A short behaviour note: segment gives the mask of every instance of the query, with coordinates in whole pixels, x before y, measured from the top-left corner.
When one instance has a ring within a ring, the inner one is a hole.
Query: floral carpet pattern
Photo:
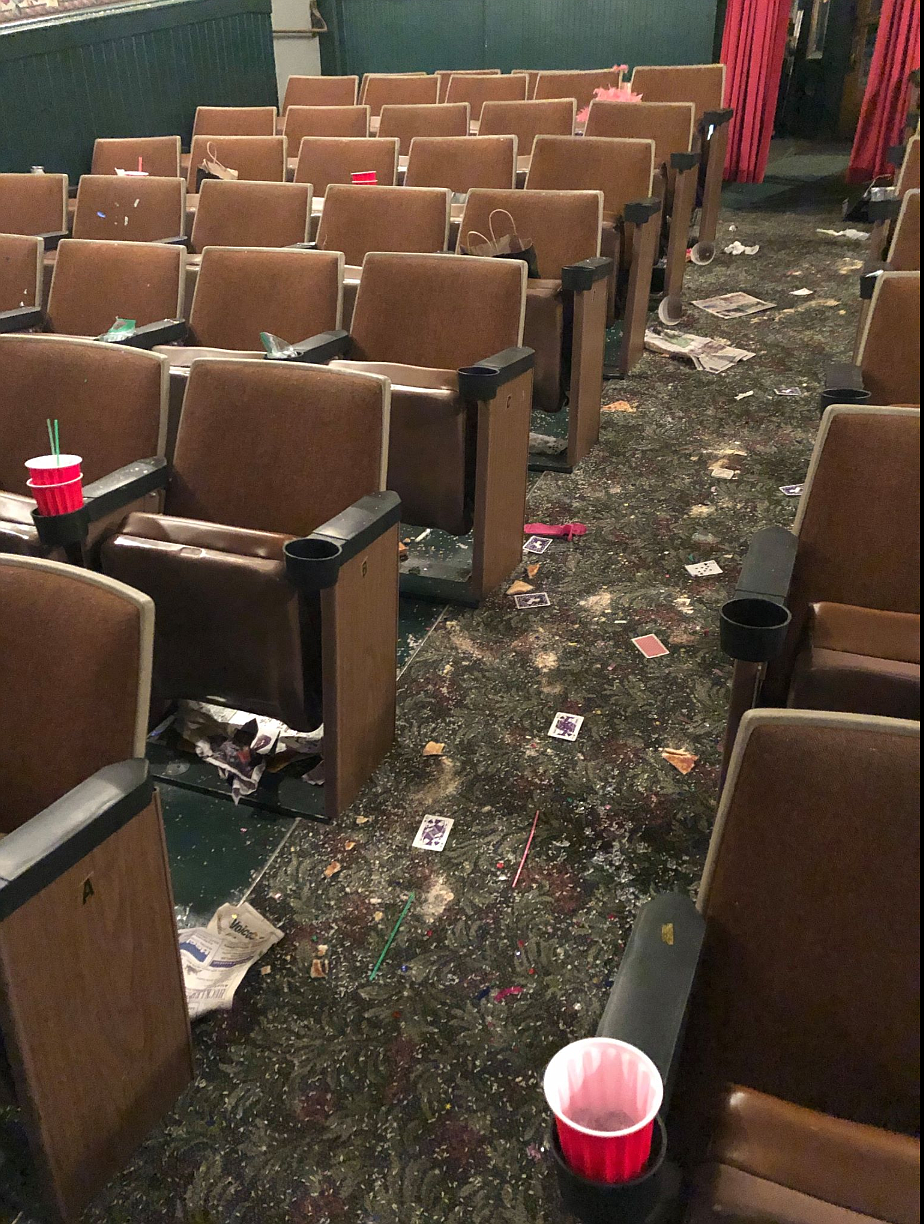
[[[98,1224],[564,1224],[546,1148],[548,1122],[541,1091],[542,1068],[561,1045],[594,1032],[637,908],[659,890],[696,891],[713,821],[730,666],[717,647],[717,612],[734,583],[748,540],[760,526],[790,523],[796,505],[778,487],[802,481],[818,424],[817,393],[827,359],[849,357],[857,316],[857,269],[863,246],[819,235],[816,227],[837,225],[837,212],[823,205],[801,213],[726,213],[719,242],[759,243],[761,252],[690,269],[687,300],[741,290],[777,304],[771,312],[724,322],[690,307],[683,328],[754,351],[754,359],[714,376],[648,353],[629,379],[606,383],[601,442],[573,475],[544,474],[531,488],[530,521],[586,523],[585,538],[553,541],[529,583],[550,596],[550,607],[519,611],[502,591],[476,611],[448,609],[402,678],[396,746],[360,799],[335,827],[301,823],[249,898],[286,936],[245,980],[230,1012],[209,1016],[194,1027],[198,1076],[165,1124],[86,1216]],[[411,848],[425,814],[453,817],[455,825],[441,854]],[[583,728],[573,744],[546,735],[558,710],[584,715]],[[411,891],[416,896],[378,977],[369,975]],[[630,641],[653,632],[670,653],[648,661]],[[692,579],[684,565],[717,560],[722,576]],[[670,748],[699,758],[685,775],[661,756]],[[537,832],[517,888],[512,883],[537,810]],[[318,957],[329,962],[326,978],[310,973]],[[445,745],[442,755],[423,755],[429,740]]]

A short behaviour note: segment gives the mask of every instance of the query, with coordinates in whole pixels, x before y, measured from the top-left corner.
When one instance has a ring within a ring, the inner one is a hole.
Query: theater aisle
[[[633,915],[653,890],[696,887],[713,817],[730,666],[717,649],[716,612],[733,585],[744,546],[759,526],[790,523],[796,505],[778,487],[801,481],[818,423],[816,397],[826,360],[849,355],[857,316],[857,272],[863,246],[819,235],[817,227],[843,228],[828,203],[800,213],[725,212],[719,243],[760,244],[757,256],[725,257],[689,275],[690,298],[742,290],[777,304],[772,312],[725,322],[691,309],[684,325],[699,335],[723,337],[758,354],[723,375],[708,375],[649,354],[630,380],[606,384],[602,442],[573,476],[544,475],[530,492],[530,520],[587,523],[585,539],[553,542],[531,584],[550,595],[551,607],[521,612],[501,593],[476,612],[450,609],[402,677],[396,746],[363,796],[336,826],[297,822],[250,898],[286,935],[242,985],[232,1010],[195,1025],[198,1077],[169,1120],[87,1217],[98,1224],[557,1224],[561,1219],[545,1154],[546,1118],[539,1075],[557,1047],[594,1031]],[[452,817],[455,823],[442,854],[411,849],[424,814]],[[582,714],[586,721],[574,744],[547,738],[556,711]],[[416,898],[376,981],[369,974],[411,890]],[[629,640],[654,632],[670,654],[646,661]],[[662,758],[662,749],[687,750],[699,759],[686,776]],[[711,559],[725,571],[719,578],[690,578],[684,565]],[[538,829],[517,890],[511,884],[537,810]],[[310,977],[319,944],[327,946],[328,977]],[[446,745],[442,756],[423,755],[429,740]]]

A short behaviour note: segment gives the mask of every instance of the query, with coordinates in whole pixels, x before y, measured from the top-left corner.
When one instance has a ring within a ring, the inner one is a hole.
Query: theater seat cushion
[[[920,718],[920,618],[916,615],[881,611],[831,603],[812,605],[804,643],[795,663],[788,702],[791,707],[833,710],[914,719]]]
[[[816,1112],[746,1088],[731,1085],[720,1107],[707,1162],[697,1171],[694,1207],[689,1221],[738,1219],[793,1224],[859,1224],[869,1220],[903,1224],[919,1224],[920,1149],[918,1140]]]

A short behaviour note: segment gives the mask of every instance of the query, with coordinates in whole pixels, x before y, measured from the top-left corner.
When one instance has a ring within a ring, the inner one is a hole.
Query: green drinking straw
[[[400,916],[393,929],[377,962],[370,975],[369,980],[373,981],[376,977],[395,938],[415,898],[415,894],[413,891],[409,897]]]
[[[56,458],[57,462],[56,466],[60,466],[59,427],[58,419],[55,419],[53,428],[51,419],[46,418],[46,424],[48,433],[50,448],[50,454]]]
[[[54,451],[57,462],[56,466],[60,467],[60,454],[59,431],[59,422],[57,418],[54,421]]]
[[[51,421],[50,419],[46,419],[46,424],[48,433],[49,445],[49,454],[54,455],[55,453],[54,438]]]

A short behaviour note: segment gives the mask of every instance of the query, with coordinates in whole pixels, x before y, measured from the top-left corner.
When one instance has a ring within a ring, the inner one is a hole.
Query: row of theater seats
[[[240,647],[244,665],[307,678],[296,705],[313,695],[335,756],[357,732],[377,743],[377,686],[394,689],[396,507],[385,494],[368,494],[303,538],[265,529],[286,516],[296,531],[379,482],[373,446],[352,445],[344,464],[334,459],[345,437],[332,418],[383,442],[388,384],[369,375],[220,361],[197,364],[165,514],[131,513],[103,548],[105,575],[48,560],[0,554],[0,720],[18,731],[17,750],[0,749],[0,965],[8,1006],[1,1010],[0,1097],[22,1110],[52,1218],[70,1221],[171,1105],[191,1077],[191,1050],[159,811],[143,758],[153,674],[155,710],[166,677],[209,685],[220,637]],[[749,557],[741,582],[773,576],[748,597],[787,609],[784,644],[751,701],[797,707],[731,712],[736,731],[697,906],[678,893],[658,897],[641,910],[598,1032],[646,1049],[669,1085],[664,1110],[671,1176],[683,1183],[687,1224],[731,1218],[809,1224],[917,1224],[919,1207],[917,994],[919,791],[919,725],[914,701],[919,543],[919,410],[847,406],[826,410],[795,528],[761,544],[764,566]],[[84,343],[31,337],[4,340],[62,376],[78,355],[93,373]],[[156,383],[156,357],[117,350],[108,368],[132,387]],[[600,1190],[573,1176],[553,1147],[564,1199],[585,1220]],[[58,957],[36,956],[30,930],[56,930]],[[101,989],[98,949],[104,936],[114,975]],[[300,634],[302,672],[285,651]],[[253,404],[266,420],[254,447]],[[679,1191],[662,1167],[659,1194]],[[863,503],[864,516],[846,516],[842,507]]]

